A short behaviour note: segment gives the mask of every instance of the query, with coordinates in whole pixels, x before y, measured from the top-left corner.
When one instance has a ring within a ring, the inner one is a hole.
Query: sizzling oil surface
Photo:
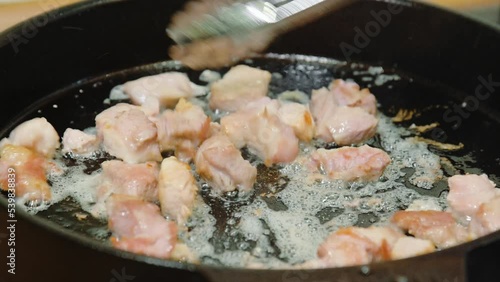
[[[217,219],[210,207],[200,207],[195,210],[190,226],[191,231],[182,235],[185,241],[201,258],[204,262],[234,266],[261,265],[268,267],[283,267],[287,264],[297,264],[315,258],[318,245],[332,232],[341,227],[356,226],[384,225],[395,211],[407,208],[414,200],[431,201],[435,199],[422,195],[404,184],[408,181],[414,185],[432,189],[433,183],[443,178],[439,157],[428,150],[426,145],[403,136],[411,134],[404,129],[396,127],[388,117],[379,114],[380,122],[377,136],[378,144],[374,139],[367,142],[374,146],[379,147],[390,153],[392,161],[379,181],[368,183],[348,183],[337,180],[333,181],[323,177],[313,177],[309,169],[301,163],[315,147],[303,144],[297,162],[267,169],[257,161],[260,176],[273,170],[275,181],[264,181],[257,184],[256,195],[250,197],[246,200],[210,195],[209,187],[202,193],[209,206],[211,201],[221,201],[223,205],[236,208],[230,210],[226,216]],[[441,209],[445,209],[445,199],[441,197],[436,200]]]
[[[332,181],[325,178],[312,179],[308,171],[300,162],[267,168],[247,153],[243,154],[258,167],[258,179],[254,193],[247,195],[228,194],[221,197],[211,193],[210,187],[198,178],[201,192],[187,231],[180,234],[181,239],[200,257],[202,263],[235,266],[260,266],[280,268],[314,258],[318,244],[331,232],[341,227],[354,225],[358,226],[383,225],[394,211],[407,208],[415,199],[437,208],[445,208],[445,176],[452,173],[441,170],[439,154],[443,152],[428,149],[427,145],[411,138],[415,133],[392,123],[390,118],[381,113],[377,135],[366,143],[372,146],[382,148],[391,155],[392,162],[379,181],[367,184]],[[267,58],[245,62],[268,70],[274,74],[270,87],[270,96],[274,97],[284,91],[298,90],[305,93],[329,84],[333,78],[353,79],[364,87],[370,87],[380,101],[382,112],[394,114],[399,106],[387,105],[396,98],[385,96],[390,93],[399,98],[408,86],[413,83],[412,79],[383,68],[356,64],[347,64],[328,59],[300,56],[271,55]],[[88,159],[79,159],[58,155],[58,162],[67,169],[63,176],[51,176],[50,180],[54,194],[55,204],[30,209],[40,216],[49,218],[68,228],[99,240],[106,240],[109,236],[105,221],[94,219],[86,213],[92,208],[93,201],[92,194],[98,183],[99,164],[110,157],[104,153]],[[184,70],[174,63],[167,62],[110,75],[74,86],[51,98],[31,116],[45,116],[53,123],[61,108],[52,105],[70,105],[78,109],[66,120],[56,122],[55,126],[60,133],[67,127],[82,129],[93,125],[93,119],[97,113],[120,100],[119,89],[109,98],[112,87],[138,77],[171,70]],[[217,74],[208,72],[199,80],[200,72],[187,72],[193,82],[202,84]],[[301,155],[298,160],[305,158],[311,150],[328,144],[301,144]],[[212,112],[206,106],[206,99],[197,98],[196,102],[204,107],[214,120],[218,120],[224,113]],[[460,169],[467,170],[474,162],[461,165]],[[461,161],[446,153],[455,165]],[[76,215],[87,215],[84,220]]]

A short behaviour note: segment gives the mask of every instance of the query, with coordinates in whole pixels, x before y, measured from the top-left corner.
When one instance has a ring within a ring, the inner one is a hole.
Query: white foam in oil
[[[95,190],[99,183],[99,174],[100,170],[98,170],[89,175],[84,172],[84,168],[83,165],[67,167],[62,160],[62,155],[58,153],[55,159],[55,165],[59,167],[62,170],[62,174],[52,174],[47,176],[51,184],[51,202],[33,207],[26,208],[28,211],[34,213],[45,210],[50,207],[50,205],[61,201],[70,198],[76,201],[81,206],[84,211],[91,212],[93,206],[95,201],[94,197],[95,193]]]
[[[339,228],[355,225],[384,225],[395,211],[403,209],[413,204],[412,209],[419,205],[431,205],[435,209],[439,208],[438,200],[427,196],[423,196],[414,190],[406,187],[404,181],[406,174],[402,169],[411,168],[416,170],[409,180],[416,186],[430,190],[436,180],[442,177],[439,161],[439,157],[428,151],[427,145],[401,136],[408,136],[407,131],[394,125],[388,117],[379,114],[380,121],[378,131],[382,148],[390,153],[392,161],[379,181],[368,183],[349,183],[324,179],[315,181],[310,178],[310,170],[298,163],[288,164],[279,169],[281,175],[290,179],[285,189],[273,195],[286,206],[286,209],[274,210],[259,196],[250,205],[242,206],[229,222],[240,221],[232,227],[231,235],[239,234],[250,241],[255,242],[255,247],[251,250],[232,250],[219,253],[207,242],[212,238],[215,228],[215,220],[208,209],[197,209],[194,213],[194,218],[205,218],[203,224],[196,223],[187,245],[206,262],[240,267],[249,266],[272,268],[283,268],[315,258],[318,245],[332,232]],[[314,149],[310,146],[302,146],[301,156],[305,156]],[[368,222],[360,223],[365,216],[369,215]],[[319,215],[326,214],[326,218]]]
[[[332,232],[339,228],[355,225],[384,225],[395,211],[409,207],[416,209],[423,206],[431,206],[435,209],[444,208],[442,196],[437,200],[421,195],[414,189],[407,188],[405,183],[408,173],[412,173],[408,180],[414,186],[425,189],[431,189],[436,181],[444,177],[440,168],[439,157],[429,151],[426,144],[407,137],[409,132],[393,124],[390,118],[379,114],[378,133],[381,147],[390,154],[392,161],[379,181],[367,183],[349,183],[325,179],[315,180],[310,177],[310,171],[298,162],[278,167],[279,173],[288,180],[286,188],[271,195],[257,195],[250,204],[239,207],[226,221],[228,241],[218,247],[213,244],[214,236],[218,236],[217,222],[210,207],[198,196],[197,203],[188,225],[188,229],[180,232],[179,237],[196,255],[202,263],[208,263],[239,267],[288,268],[294,264],[298,264],[315,258],[318,245]],[[65,168],[64,174],[59,177],[51,177],[54,202],[70,197],[74,199],[87,211],[91,212],[94,201],[93,196],[99,180],[99,170],[90,175],[84,174],[82,166]],[[215,121],[226,113],[212,112],[207,105],[206,100],[199,97],[194,102],[203,107]],[[305,158],[316,148],[302,144],[299,158]],[[284,208],[277,209],[266,202],[266,197],[272,197],[281,203]],[[211,82],[221,77],[216,73],[205,73],[204,81]],[[111,95],[113,99],[122,99],[121,90],[115,87]],[[236,237],[241,238],[236,249],[229,246]],[[381,75],[384,71],[379,68],[372,68],[373,75]],[[389,79],[380,79],[381,84]]]
[[[99,172],[95,172],[89,175],[83,172],[82,168],[78,166],[67,168],[65,172],[61,177],[53,178],[51,179],[52,183],[52,191],[54,200],[61,200],[70,197],[79,203],[83,210],[90,212],[95,201],[94,197],[95,193],[95,190],[99,183]]]

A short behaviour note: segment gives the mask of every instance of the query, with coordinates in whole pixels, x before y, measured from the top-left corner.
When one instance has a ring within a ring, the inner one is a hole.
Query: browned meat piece
[[[100,176],[100,183],[97,188],[95,196],[96,204],[93,208],[93,212],[94,216],[101,217],[105,215],[105,201],[113,194],[119,194],[133,196],[152,202],[158,201],[158,176],[159,170],[157,162],[150,162],[139,164],[130,164],[116,160],[102,162],[102,173]]]
[[[450,191],[447,197],[447,200],[453,212],[457,213],[459,216],[470,217],[474,216],[482,204],[491,200],[498,194],[498,190],[495,188],[495,184],[491,181],[488,178],[485,174],[481,175],[474,175],[456,175],[448,179],[448,183]]]
[[[397,211],[392,218],[392,222],[405,231],[418,238],[429,240],[434,243],[437,247],[442,248],[450,247],[467,241],[473,239],[465,227],[458,224],[453,217],[451,213],[439,211]]]
[[[161,154],[157,140],[157,129],[154,123],[150,121],[143,111],[132,105],[121,103],[107,109],[96,116],[96,122],[97,136],[102,142],[103,149],[112,155],[123,160],[128,163],[138,163],[150,161],[158,161],[162,160]]]
[[[326,142],[334,142],[341,146],[360,143],[372,137],[376,132],[378,121],[376,117],[371,114],[373,111],[372,106],[377,102],[370,98],[363,100],[365,98],[355,98],[360,95],[344,94],[351,93],[352,87],[344,82],[332,83],[336,85],[332,91],[324,88],[313,90],[311,102],[311,111],[316,123],[316,137]],[[362,106],[366,105],[368,110]]]
[[[221,80],[214,82],[211,86],[211,94],[209,104],[211,108],[220,110],[233,112],[245,106],[251,102],[267,96],[268,86],[271,79],[271,74],[266,71],[244,65],[239,65],[232,68],[229,72],[225,74]]]
[[[425,254],[430,253],[435,251],[435,246],[431,241],[412,237],[408,236],[404,236],[397,240],[392,248],[391,253],[391,259],[396,260]]]
[[[170,157],[163,160],[161,167],[159,179],[159,196],[162,214],[182,225],[185,223],[191,214],[195,203],[195,199],[198,189],[194,178],[191,172],[189,165],[180,161],[175,157]]]
[[[481,204],[473,218],[472,217],[471,226],[472,231],[478,236],[483,236],[496,231],[500,229],[500,196],[498,196],[485,203]]]
[[[390,156],[382,150],[365,145],[360,147],[343,147],[343,148],[327,150],[322,148],[312,153],[311,157],[314,165],[324,171],[331,179],[341,179],[347,181],[354,181],[358,180],[369,181],[377,180],[383,173],[385,169],[390,163]]]
[[[221,132],[227,135],[237,148],[241,148],[247,146],[251,152],[259,157],[268,166],[277,163],[285,163],[292,162],[297,157],[299,150],[297,139],[292,128],[281,121],[278,115],[278,101],[264,97],[248,105],[244,108],[221,119]]]
[[[52,197],[51,190],[46,178],[46,170],[48,167],[47,161],[45,158],[31,150],[21,146],[11,145],[6,145],[1,149],[0,168],[0,183],[2,190],[8,190],[9,186],[9,168],[12,168],[16,171],[11,173],[15,175],[12,179],[15,179],[15,191],[16,197],[20,198],[29,203],[36,205],[41,203],[50,201]]]
[[[94,135],[88,134],[80,130],[68,128],[63,134],[62,143],[63,147],[62,152],[65,153],[70,153],[76,155],[87,156],[98,150],[100,144],[98,138]]]
[[[177,225],[172,221],[168,221],[161,215],[159,207],[142,199],[130,196],[114,194],[107,200],[106,204],[108,215],[108,227],[114,233],[111,238],[111,242],[116,248],[138,254],[152,256],[165,259],[169,259],[177,241]]]
[[[143,77],[136,80],[125,83],[123,87],[125,93],[130,97],[132,102],[137,105],[146,105],[153,102],[147,100],[155,100],[159,102],[159,104],[165,107],[174,107],[181,98],[189,98],[195,95],[191,85],[191,83],[186,74],[177,72],[169,72],[156,75]]]
[[[339,79],[332,81],[329,87],[331,93],[335,99],[336,103],[340,106],[358,107],[373,115],[377,112],[377,102],[375,97],[367,88],[360,90],[360,86],[354,82],[349,82]]]
[[[398,230],[388,227],[371,227],[365,228],[351,227],[342,228],[330,235],[318,248],[318,259],[309,261],[299,266],[299,268],[308,268],[312,267],[316,268],[341,267],[373,263],[373,262],[397,259],[428,253],[435,250],[434,245],[429,241],[406,236]]]
[[[311,112],[309,110],[308,106],[297,103],[289,102],[281,105],[279,109],[279,116],[282,121],[286,124],[292,127],[296,136],[301,140],[305,142],[311,141],[314,136],[315,130],[315,126]]]
[[[404,235],[390,228],[378,227],[363,228],[351,227],[347,227],[339,230],[330,235],[318,248],[318,256],[323,262],[323,267],[340,267],[367,264],[375,261],[386,260],[390,259],[391,248],[399,238]]]
[[[210,118],[206,115],[201,107],[181,99],[177,105],[174,111],[170,110],[164,111],[156,123],[158,130],[158,138],[160,145],[162,151],[175,150],[175,155],[182,161],[188,162],[195,156],[198,146],[210,135]]]
[[[247,192],[252,189],[256,179],[257,170],[248,161],[244,160],[240,152],[229,139],[226,135],[220,134],[207,139],[200,147],[196,156],[195,163],[198,174],[208,181],[214,190],[220,193],[236,190]]]
[[[6,144],[10,144],[27,148],[47,158],[52,158],[56,150],[60,146],[58,133],[50,123],[44,118],[35,118],[19,124],[10,134],[8,138],[4,138],[0,143],[0,147]]]

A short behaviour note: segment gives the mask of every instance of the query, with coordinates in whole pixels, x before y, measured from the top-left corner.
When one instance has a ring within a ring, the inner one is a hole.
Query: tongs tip
[[[178,44],[186,44],[197,40],[201,40],[209,38],[229,35],[236,36],[247,33],[269,24],[277,22],[277,8],[272,4],[268,2],[260,0],[255,0],[243,3],[238,2],[225,6],[219,6],[212,11],[201,16],[197,19],[185,24],[179,25],[174,23],[166,29],[166,33],[172,40]]]

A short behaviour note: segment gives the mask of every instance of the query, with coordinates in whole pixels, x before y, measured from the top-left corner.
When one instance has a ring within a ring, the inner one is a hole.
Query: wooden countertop
[[[46,12],[59,7],[81,1],[79,0],[54,0],[36,1],[38,0],[30,1],[0,1],[0,32],[7,28],[17,23],[25,20],[36,15]]]
[[[496,5],[498,6],[499,2],[498,0],[428,0],[424,2],[429,2],[433,3],[447,7],[458,9],[472,9]]]
[[[81,1],[83,0],[26,0],[22,1],[8,0],[0,0],[0,31],[1,31],[19,22],[52,9],[62,6]],[[432,2],[443,6],[461,10],[469,10],[484,7],[500,7],[499,0],[423,0],[428,2]]]

